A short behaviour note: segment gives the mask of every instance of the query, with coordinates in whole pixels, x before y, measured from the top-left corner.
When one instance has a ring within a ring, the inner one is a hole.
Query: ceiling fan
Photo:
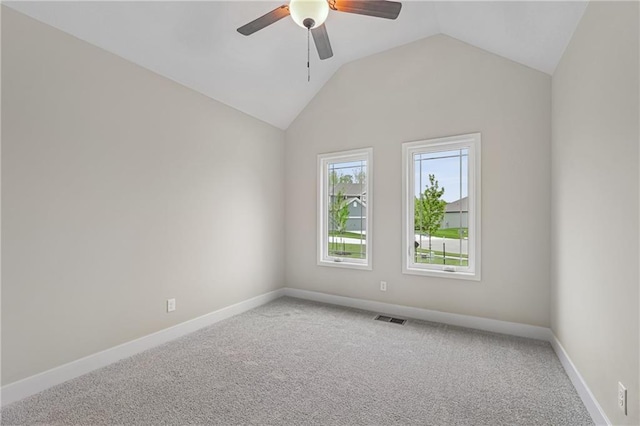
[[[321,60],[331,58],[333,54],[326,28],[324,24],[330,9],[335,11],[351,13],[389,19],[397,19],[403,4],[394,1],[378,0],[290,0],[289,5],[283,5],[237,29],[238,33],[248,36],[290,15],[297,24],[311,32],[319,55]]]

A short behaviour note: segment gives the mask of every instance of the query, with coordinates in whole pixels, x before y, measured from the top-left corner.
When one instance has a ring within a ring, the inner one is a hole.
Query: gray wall
[[[3,385],[283,286],[284,271],[283,132],[86,43],[2,7],[2,381]],[[165,314],[166,298],[177,298],[177,312]],[[248,245],[254,255],[246,256]]]
[[[443,219],[441,223],[441,229],[452,228],[461,228],[459,227],[468,228],[468,212],[446,212]]]
[[[551,327],[613,424],[640,425],[639,352],[639,232],[639,129],[638,2],[591,2],[588,7],[553,77],[553,142],[552,146],[553,206],[552,296]],[[618,380],[628,388],[629,415],[625,417],[616,404]]]
[[[549,326],[550,171],[550,76],[445,36],[435,36],[353,62],[342,67],[322,89],[286,132],[287,193],[297,195],[286,200],[286,284],[291,287],[457,313],[544,326]],[[401,273],[401,142],[472,132],[482,132],[482,187],[483,278],[481,282],[405,275]],[[369,146],[374,148],[373,180],[376,203],[373,226],[373,272],[326,267],[316,265],[316,154]],[[388,281],[388,292],[379,292],[379,280]],[[503,208],[506,198],[513,207],[508,213]]]
[[[362,230],[366,230],[367,211],[367,207],[362,204],[358,202],[355,202],[356,206],[354,208],[354,201],[349,202],[349,218],[347,221],[347,231],[354,231],[359,232]]]

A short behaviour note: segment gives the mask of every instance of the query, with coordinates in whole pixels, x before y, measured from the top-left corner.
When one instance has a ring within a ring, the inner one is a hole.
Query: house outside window
[[[410,274],[477,280],[481,279],[480,246],[480,197],[481,179],[480,166],[481,136],[477,133],[407,143],[403,144],[403,273]]]
[[[371,231],[372,201],[371,186],[372,148],[318,155],[318,264],[324,266],[332,266],[371,270]]]

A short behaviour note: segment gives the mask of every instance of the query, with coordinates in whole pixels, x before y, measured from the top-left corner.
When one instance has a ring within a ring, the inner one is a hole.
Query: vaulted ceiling
[[[311,82],[306,81],[307,33],[288,17],[248,37],[239,34],[235,29],[286,2],[256,1],[134,2],[121,1],[105,2],[33,2],[17,1],[3,4],[111,52],[275,126],[285,129],[336,71],[345,63],[419,39],[442,33],[546,73],[552,74],[586,7],[586,2],[521,1],[517,2],[445,2],[405,1],[398,20],[389,20],[331,11],[326,23],[334,54],[332,58],[320,62],[312,43],[311,60]]]

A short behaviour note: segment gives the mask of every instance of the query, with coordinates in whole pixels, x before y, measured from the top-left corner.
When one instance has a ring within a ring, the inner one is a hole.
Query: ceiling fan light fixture
[[[292,18],[301,27],[310,29],[319,27],[324,23],[327,18],[329,11],[329,6],[327,0],[291,0],[289,4],[289,10]],[[313,21],[311,26],[309,26],[309,19]]]

